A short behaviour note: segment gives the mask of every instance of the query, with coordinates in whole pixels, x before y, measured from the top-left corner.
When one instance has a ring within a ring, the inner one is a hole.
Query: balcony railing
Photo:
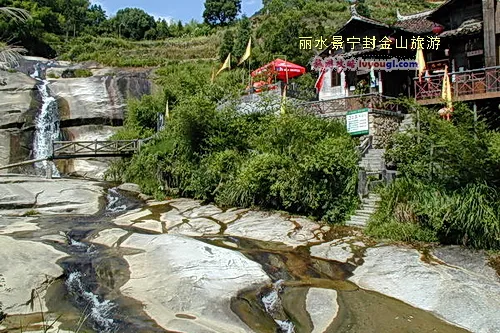
[[[450,73],[450,78],[453,98],[457,100],[469,100],[477,98],[481,98],[480,94],[495,93],[500,93],[500,66],[492,67],[460,72],[454,72]],[[420,80],[419,78],[414,78],[415,86],[415,96],[417,101],[440,99],[442,91],[443,74],[441,74],[424,77]],[[486,99],[488,96],[483,95]]]
[[[335,117],[344,116],[348,111],[366,108],[370,108],[374,110],[386,111],[399,113],[403,111],[403,106],[396,102],[396,98],[377,94],[366,94],[364,95],[356,95],[335,99],[310,102],[299,104],[302,106],[309,112],[324,117]]]

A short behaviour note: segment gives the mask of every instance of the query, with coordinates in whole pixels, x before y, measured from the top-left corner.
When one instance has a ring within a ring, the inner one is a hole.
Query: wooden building
[[[323,57],[340,56],[345,59],[356,58],[361,58],[365,60],[387,60],[395,58],[401,60],[406,59],[415,60],[416,50],[411,50],[411,40],[415,37],[424,37],[432,34],[433,23],[426,18],[433,12],[428,11],[412,15],[405,16],[398,14],[398,20],[394,25],[390,26],[382,22],[361,16],[357,13],[354,4],[351,8],[351,19],[333,36],[341,36],[345,41],[352,37],[356,38],[375,37],[377,44],[374,49],[364,47],[363,42],[355,46],[345,43],[343,49],[336,49],[331,45],[319,55]],[[333,69],[326,72],[323,85],[319,93],[319,101],[342,98],[359,94],[360,82],[366,82],[368,86],[363,92],[378,94],[391,97],[405,96],[409,97],[414,96],[413,78],[415,77],[415,70],[408,70],[376,71],[374,80],[368,69],[353,71],[348,70],[339,72]],[[391,41],[390,47],[380,41]]]
[[[478,107],[498,110],[500,99],[500,3],[496,0],[449,0],[436,9],[429,15],[428,19],[442,26],[444,30],[439,34],[442,46],[440,50],[426,53],[427,66],[430,70],[428,75],[422,80],[414,78],[415,92],[415,97],[418,103],[426,105],[440,104],[444,65],[448,65],[451,80],[453,101],[467,101]]]

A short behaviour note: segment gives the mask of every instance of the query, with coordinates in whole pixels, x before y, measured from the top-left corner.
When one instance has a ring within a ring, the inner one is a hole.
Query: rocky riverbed
[[[143,202],[135,198],[138,188],[129,184],[116,189],[102,183],[71,179],[48,180],[32,177],[10,175],[0,177],[0,332],[204,332],[478,332],[500,332],[500,278],[488,264],[485,253],[454,247],[440,247],[424,253],[409,247],[376,243],[355,229],[329,227],[301,217],[278,213],[234,208],[226,209],[188,199]]]

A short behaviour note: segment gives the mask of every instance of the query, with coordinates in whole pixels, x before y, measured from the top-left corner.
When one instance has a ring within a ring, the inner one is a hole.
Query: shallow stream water
[[[309,288],[327,289],[336,291],[338,306],[337,317],[325,332],[385,332],[389,333],[412,332],[466,332],[444,322],[433,315],[381,294],[363,290],[347,280],[357,265],[362,264],[363,250],[356,252],[352,261],[342,263],[311,257],[309,247],[303,246],[295,249],[280,243],[266,242],[223,235],[224,227],[220,234],[195,238],[207,243],[237,251],[254,261],[260,263],[273,282],[273,285],[261,286],[252,290],[244,290],[231,301],[231,308],[254,332],[287,333],[316,332],[305,305]],[[60,316],[61,328],[72,331],[105,333],[112,332],[136,333],[157,332],[167,332],[146,315],[140,302],[122,295],[119,289],[130,279],[128,265],[122,256],[138,253],[138,250],[116,247],[110,248],[89,243],[88,239],[105,229],[116,228],[111,219],[123,212],[141,207],[143,203],[111,187],[103,204],[102,212],[94,216],[77,217],[73,216],[42,217],[38,220],[39,230],[19,232],[12,236],[17,239],[39,240],[43,237],[61,238],[61,242],[44,241],[69,255],[57,262],[64,270],[64,275],[50,285],[47,293],[46,300],[49,311]],[[152,209],[152,215],[143,218],[152,219],[173,208],[166,204]],[[125,239],[133,233],[149,233],[132,227],[121,227],[129,232],[120,239]],[[340,237],[338,230],[325,236],[330,240]],[[34,316],[33,321],[40,320]]]

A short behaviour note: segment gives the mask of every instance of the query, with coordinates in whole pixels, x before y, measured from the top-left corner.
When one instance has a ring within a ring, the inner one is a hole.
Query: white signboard
[[[369,108],[359,110],[349,111],[346,116],[346,124],[348,133],[352,135],[358,135],[369,134]]]

